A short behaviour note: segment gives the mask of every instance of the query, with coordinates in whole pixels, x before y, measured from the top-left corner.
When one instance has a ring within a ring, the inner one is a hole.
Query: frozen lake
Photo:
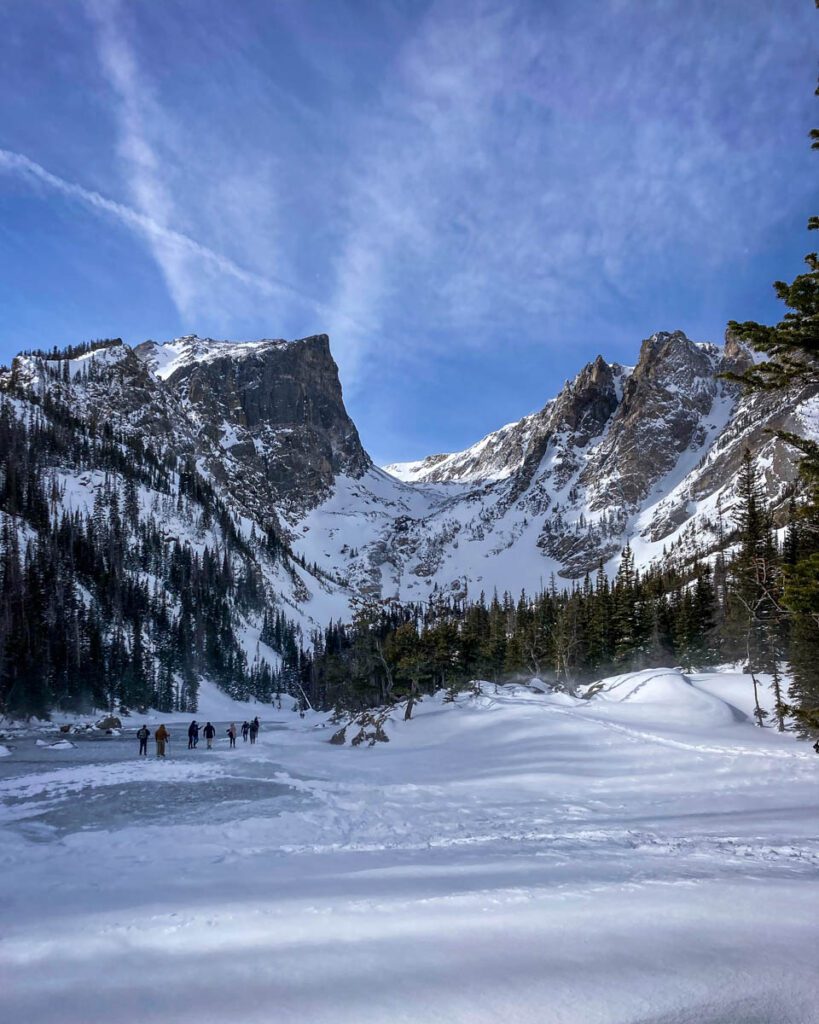
[[[135,728],[129,727],[119,736],[108,736],[103,733],[55,735],[53,731],[28,735],[14,740],[10,756],[0,758],[0,793],[5,794],[2,822],[16,822],[17,828],[35,839],[82,830],[111,830],[137,822],[150,825],[204,821],[228,823],[248,812],[273,815],[292,805],[295,791],[272,778],[282,767],[269,758],[249,758],[250,744],[238,739],[236,751],[225,750],[226,723],[213,723],[218,732],[214,750],[208,752],[203,738],[195,750],[187,749],[186,728],[178,724],[171,728],[171,740],[164,765],[156,758],[153,738],[149,741],[148,756],[139,760]],[[270,724],[265,730],[270,734],[285,727]],[[156,775],[154,765],[168,768]],[[66,740],[74,746],[62,748]],[[303,803],[303,794],[294,798]]]
[[[137,760],[135,737],[73,738],[74,749],[39,748],[33,736],[11,742],[12,754],[0,760],[0,1018],[35,1024],[222,1022],[237,1015],[252,1024],[514,1023],[553,1024],[816,1024],[819,933],[819,761],[808,745],[750,723],[748,681],[734,675],[690,677],[660,671],[621,678],[590,702],[508,686],[449,703],[427,699],[413,722],[389,724],[390,742],[371,749],[330,746],[330,726],[319,715],[270,714],[257,745],[228,750],[221,721],[216,750],[188,752],[184,725],[174,724],[169,759]]]

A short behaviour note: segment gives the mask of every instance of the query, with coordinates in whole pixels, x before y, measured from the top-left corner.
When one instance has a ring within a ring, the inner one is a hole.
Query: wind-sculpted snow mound
[[[737,721],[737,712],[730,704],[716,696],[698,689],[679,670],[661,668],[629,673],[605,678],[590,685],[585,693],[597,710],[606,705],[617,712],[618,717],[639,718],[652,718],[670,725],[704,727],[721,727]]]

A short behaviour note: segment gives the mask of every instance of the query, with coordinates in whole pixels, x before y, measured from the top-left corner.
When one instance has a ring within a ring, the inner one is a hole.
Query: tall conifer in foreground
[[[819,730],[819,443],[781,430],[778,435],[800,452],[801,492],[795,534],[789,540],[791,548],[790,564],[786,565],[782,603],[792,620],[790,661],[793,675],[791,695],[795,715],[805,729]],[[767,358],[736,377],[747,390],[778,392],[789,405],[819,393],[819,256],[813,251],[804,258],[808,270],[789,283],[778,281],[773,285],[777,295],[788,309],[778,324],[770,326],[749,321],[741,323],[731,321],[728,328]],[[810,131],[811,149],[819,150],[819,128]],[[819,216],[810,216],[808,230],[819,230]]]

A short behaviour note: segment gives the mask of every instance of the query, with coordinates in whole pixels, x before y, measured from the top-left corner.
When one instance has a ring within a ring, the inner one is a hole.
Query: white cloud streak
[[[638,12],[621,3],[549,5],[482,0],[470,5],[438,0],[406,44],[374,112],[362,123],[352,169],[347,232],[337,260],[336,312],[367,324],[371,335],[392,338],[395,352],[410,350],[429,358],[431,346],[466,347],[532,335],[543,322],[549,344],[560,344],[559,327],[577,315],[603,323],[611,303],[639,305],[657,286],[674,288],[674,273],[688,260],[692,288],[699,275],[730,260],[747,239],[750,210],[757,233],[780,216],[776,201],[780,155],[774,142],[753,137],[752,126],[803,103],[801,95],[788,100],[757,85],[776,73],[790,30],[761,14],[745,33],[728,32],[723,15],[700,3],[681,19],[672,4]],[[752,54],[753,80],[726,82],[725,66],[745,67]],[[368,352],[368,339],[349,337],[348,344],[360,362]]]
[[[135,207],[160,229],[147,236],[155,259],[162,272],[171,296],[180,313],[189,317],[195,315],[199,286],[196,264],[189,259],[193,255],[188,247],[179,245],[172,231],[168,234],[172,224],[178,223],[178,215],[169,192],[163,182],[159,160],[152,144],[147,126],[160,121],[161,113],[151,94],[142,81],[134,54],[119,28],[120,5],[118,0],[86,0],[85,7],[96,28],[97,49],[101,67],[116,99],[117,118],[120,135],[118,153],[125,168],[128,185]]]
[[[319,313],[323,321],[329,310],[321,301],[275,275],[253,271],[172,227],[184,220],[184,207],[193,204],[202,213],[209,233],[222,221],[235,236],[246,236],[248,228],[259,233],[262,207],[267,215],[274,201],[268,181],[263,185],[233,163],[222,160],[207,163],[208,188],[199,180],[188,190],[187,203],[179,202],[169,180],[168,168],[178,162],[165,154],[173,153],[183,132],[169,123],[168,118],[142,74],[122,26],[123,9],[120,0],[85,0],[85,8],[96,27],[97,51],[102,70],[112,91],[119,134],[118,152],[135,209],[130,209],[93,195],[91,205],[105,204],[104,209],[142,231],[178,311],[194,328],[208,315],[231,326],[260,295],[279,300],[278,307],[271,303],[271,317],[282,318],[282,300],[292,300],[296,307]],[[194,144],[184,156],[186,173],[195,171],[196,161],[189,158],[198,150]],[[254,295],[224,287],[227,280],[250,288]],[[272,239],[265,235],[265,257],[269,260]],[[91,195],[78,187],[74,194],[88,202]]]
[[[301,298],[295,289],[281,282],[275,282],[244,268],[185,234],[174,230],[159,222],[151,216],[104,196],[98,192],[59,177],[25,155],[0,148],[0,169],[46,186],[50,189],[101,213],[111,216],[144,238],[153,246],[161,247],[163,252],[175,253],[177,257],[191,256],[219,273],[267,294],[283,289]]]
[[[199,268],[198,280],[203,281],[201,271],[206,270],[219,277],[231,280],[265,297],[290,299],[302,306],[308,307],[323,317],[336,316],[336,311],[286,281],[259,274],[238,264],[224,255],[202,244],[188,235],[161,224],[148,215],[57,175],[23,154],[0,148],[0,170],[59,194],[100,214],[111,217],[147,242],[153,252],[160,251],[177,266],[183,259],[193,261],[192,266]],[[350,329],[365,333],[365,327],[348,318],[343,321]]]

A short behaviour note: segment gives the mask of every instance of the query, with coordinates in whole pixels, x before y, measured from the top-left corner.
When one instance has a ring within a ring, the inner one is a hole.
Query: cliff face
[[[242,345],[187,338],[160,347],[150,341],[134,350],[145,365],[164,381],[188,416],[200,425],[200,432],[224,454],[209,460],[210,469],[224,484],[254,491],[257,499],[263,495],[272,505],[294,514],[315,506],[328,493],[338,475],[360,476],[371,464],[344,406],[338,370],[332,357],[327,335],[319,335],[291,342],[265,341]]]
[[[681,332],[656,334],[642,343],[638,363],[624,384],[622,398],[613,417],[607,436],[581,475],[580,482],[589,488],[591,510],[598,511],[610,506],[612,499],[627,507],[634,506],[646,497],[654,484],[672,469],[684,451],[703,442],[706,430],[704,422],[717,398],[724,390],[716,376],[721,352],[715,347],[691,343]]]

